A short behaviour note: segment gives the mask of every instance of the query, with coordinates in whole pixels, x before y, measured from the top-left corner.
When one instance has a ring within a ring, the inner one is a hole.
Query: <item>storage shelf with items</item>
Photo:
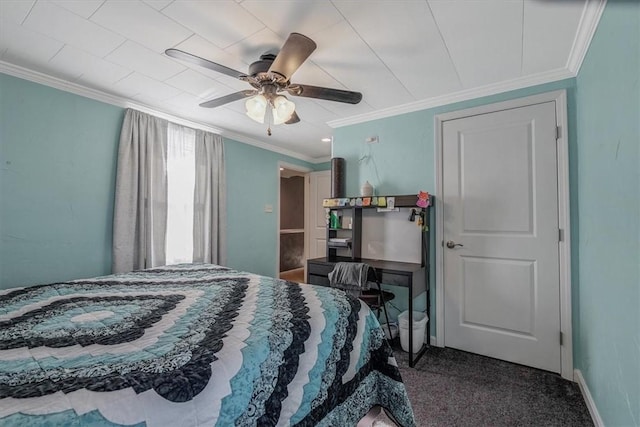
[[[427,192],[419,195],[370,196],[366,197],[334,198],[323,199],[323,207],[325,207],[327,232],[326,239],[327,258],[333,261],[338,260],[351,261],[361,259],[362,235],[362,223],[363,211],[376,209],[384,211],[402,208],[412,208],[412,220],[414,216],[419,221],[423,221],[430,200]],[[422,207],[421,197],[426,198]]]
[[[333,259],[340,257],[348,258],[352,260],[359,259],[361,255],[361,225],[362,211],[348,206],[336,206],[332,208],[326,208],[327,218],[327,234],[326,238],[327,252],[327,256]]]

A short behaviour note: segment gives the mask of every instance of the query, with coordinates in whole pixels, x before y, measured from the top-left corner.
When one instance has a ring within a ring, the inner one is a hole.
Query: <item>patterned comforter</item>
[[[324,287],[297,284],[211,265],[178,265],[92,279],[6,290],[0,293],[0,425],[129,426],[249,426],[296,425],[353,426],[375,405],[381,405],[401,426],[414,426],[413,414],[394,358],[375,317],[364,304],[340,291]]]

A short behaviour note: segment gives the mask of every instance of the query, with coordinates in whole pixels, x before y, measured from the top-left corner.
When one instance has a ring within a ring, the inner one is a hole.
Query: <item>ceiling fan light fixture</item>
[[[292,115],[295,110],[295,104],[282,95],[277,95],[273,100],[273,117],[275,125],[281,124],[285,122],[290,119]]]
[[[264,123],[264,119],[268,103],[268,102],[265,96],[261,94],[255,96],[248,99],[245,104],[247,110],[246,113],[248,117],[259,123]]]

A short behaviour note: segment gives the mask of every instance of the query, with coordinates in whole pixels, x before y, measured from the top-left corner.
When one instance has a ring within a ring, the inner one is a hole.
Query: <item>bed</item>
[[[353,426],[372,408],[379,406],[400,426],[415,426],[412,410],[393,355],[375,316],[358,300],[332,288],[298,284],[212,265],[187,264],[68,282],[5,290],[0,293],[0,425],[131,426],[214,426],[250,425]]]

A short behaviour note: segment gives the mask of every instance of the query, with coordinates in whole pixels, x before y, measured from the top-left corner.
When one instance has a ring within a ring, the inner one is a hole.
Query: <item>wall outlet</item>
[[[272,213],[273,211],[273,205],[269,204],[265,204],[264,208],[264,212],[267,213]]]
[[[368,143],[378,143],[379,141],[379,139],[377,135],[375,136],[371,136],[366,138],[365,141]]]

